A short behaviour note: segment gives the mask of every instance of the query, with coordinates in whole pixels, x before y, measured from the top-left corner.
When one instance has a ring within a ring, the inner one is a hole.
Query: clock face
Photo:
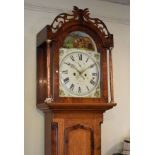
[[[59,73],[60,77],[59,75],[60,84],[64,91],[65,93],[66,91],[69,95],[77,97],[89,96],[90,94],[96,90],[96,88],[99,84],[99,76],[100,78],[99,66],[95,59],[92,55],[85,52],[80,51],[76,51],[72,52],[73,51],[69,52],[66,53],[70,53],[64,56],[60,63]]]
[[[60,55],[63,53],[62,59],[60,60],[59,75],[59,82],[61,89],[62,92],[63,90],[63,95],[61,96],[83,97],[87,97],[87,96],[91,97],[95,97],[95,95],[94,95],[99,87],[100,79],[100,71],[99,64],[98,60],[100,59],[100,55],[94,52],[89,52],[84,50],[70,49],[61,49],[60,51]],[[97,54],[97,58],[96,56]]]

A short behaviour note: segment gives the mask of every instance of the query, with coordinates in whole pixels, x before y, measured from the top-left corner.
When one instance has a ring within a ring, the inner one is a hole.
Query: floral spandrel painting
[[[66,38],[63,45],[63,48],[68,48],[68,49],[73,48],[84,49],[82,50],[96,51],[96,47],[94,42],[92,38],[87,34],[83,32],[77,31],[73,31],[75,32],[70,33]]]

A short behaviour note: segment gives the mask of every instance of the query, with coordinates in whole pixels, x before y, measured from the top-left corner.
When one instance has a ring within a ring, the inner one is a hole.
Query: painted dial
[[[78,96],[80,97],[89,95],[91,92],[95,90],[99,82],[99,67],[97,63],[95,62],[95,58],[93,58],[93,56],[83,52],[72,52],[64,57],[61,61],[60,64],[60,71],[59,69],[60,76],[60,80],[61,84],[67,92],[73,96]]]

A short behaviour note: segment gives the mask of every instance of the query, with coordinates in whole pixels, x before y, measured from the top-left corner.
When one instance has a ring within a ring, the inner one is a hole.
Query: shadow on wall
[[[114,145],[107,151],[106,155],[115,155],[113,154],[118,153],[122,151],[122,142],[120,142]]]

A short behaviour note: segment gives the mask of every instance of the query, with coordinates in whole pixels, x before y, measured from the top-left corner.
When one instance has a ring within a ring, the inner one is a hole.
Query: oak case
[[[114,101],[113,88],[112,61],[112,57],[111,50],[113,47],[113,35],[109,33],[109,32],[105,24],[100,20],[96,18],[90,18],[88,9],[79,9],[78,7],[74,7],[71,14],[62,13],[56,17],[51,25],[45,26],[37,35],[37,107],[45,113],[45,155],[101,155],[101,130],[100,128],[103,121],[103,113],[107,110],[111,108],[117,104]],[[100,54],[100,91],[101,93],[99,98],[80,97],[59,97],[59,50],[63,45],[65,39],[70,33],[75,31],[83,32],[89,35],[94,41],[96,45],[97,50]]]

